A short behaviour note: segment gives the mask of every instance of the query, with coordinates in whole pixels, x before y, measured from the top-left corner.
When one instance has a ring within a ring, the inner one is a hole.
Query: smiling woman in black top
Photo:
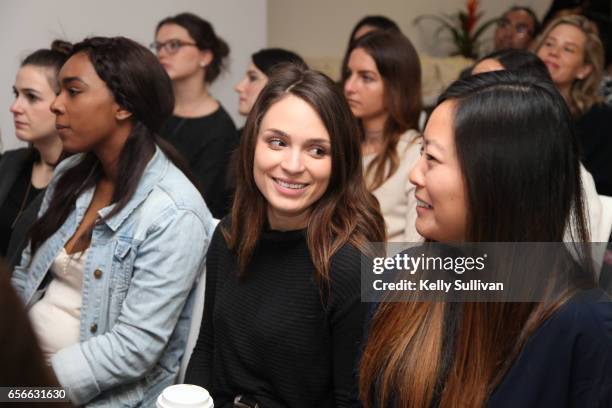
[[[216,407],[231,407],[236,398],[242,402],[268,407],[346,407],[353,385],[352,372],[359,345],[365,309],[360,300],[360,265],[362,253],[368,253],[367,241],[384,241],[384,223],[375,199],[366,189],[362,174],[357,125],[342,95],[332,81],[323,75],[297,66],[289,66],[274,74],[249,115],[239,151],[240,163],[237,174],[237,188],[231,216],[223,220],[214,235],[208,255],[204,315],[200,335],[188,368],[187,382],[203,385],[212,393]]]

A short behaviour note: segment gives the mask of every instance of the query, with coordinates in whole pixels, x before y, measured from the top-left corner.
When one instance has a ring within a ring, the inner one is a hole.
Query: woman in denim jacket
[[[174,102],[170,80],[152,54],[143,47],[125,38],[92,38],[75,45],[71,56],[60,72],[60,92],[51,107],[56,116],[56,125],[67,152],[78,153],[60,164],[47,190],[38,220],[33,226],[30,243],[13,278],[13,283],[25,302],[43,350],[49,359],[57,378],[75,404],[93,406],[152,406],[159,392],[174,381],[185,348],[194,283],[202,268],[213,225],[211,215],[197,190],[175,163],[174,153],[160,139],[157,132],[162,122],[171,114]]]

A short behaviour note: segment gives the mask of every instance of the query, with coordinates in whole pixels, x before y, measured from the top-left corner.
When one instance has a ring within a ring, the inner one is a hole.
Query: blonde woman
[[[569,106],[573,116],[576,134],[581,148],[581,159],[588,171],[593,175],[598,193],[612,196],[612,142],[609,136],[609,130],[612,125],[612,108],[604,104],[598,94],[604,67],[604,50],[595,24],[582,16],[572,15],[557,18],[549,24],[535,45],[535,51],[547,66],[553,81]]]

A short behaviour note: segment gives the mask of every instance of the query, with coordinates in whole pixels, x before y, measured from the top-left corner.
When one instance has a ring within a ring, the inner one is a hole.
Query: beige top
[[[43,352],[48,361],[58,350],[79,342],[80,313],[82,302],[82,289],[83,275],[87,251],[75,253],[69,256],[63,248],[49,268],[53,278],[48,287],[43,298],[35,304],[29,311],[29,316]]]
[[[409,180],[409,173],[420,157],[420,144],[418,140],[419,134],[416,130],[410,129],[401,135],[397,147],[397,151],[400,162],[397,171],[379,187],[372,192],[378,200],[385,220],[388,242],[421,242],[424,238],[416,232],[415,223],[417,217],[416,208],[415,187]],[[370,154],[363,157],[364,171],[375,156],[375,154]],[[371,183],[371,177],[368,177],[367,182]]]

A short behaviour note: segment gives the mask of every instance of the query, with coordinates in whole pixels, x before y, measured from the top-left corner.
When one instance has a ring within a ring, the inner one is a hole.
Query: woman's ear
[[[121,121],[125,120],[131,117],[133,113],[118,105],[115,115],[116,120]]]
[[[209,50],[204,50],[200,51],[200,67],[204,68],[208,66],[212,61],[214,56],[213,57],[213,53]]]
[[[592,65],[590,64],[584,64],[578,71],[576,77],[580,80],[584,79],[590,75],[593,69]]]

